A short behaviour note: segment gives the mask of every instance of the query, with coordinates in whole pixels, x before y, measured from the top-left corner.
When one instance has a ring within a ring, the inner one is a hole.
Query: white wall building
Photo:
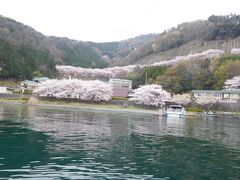
[[[239,103],[240,101],[240,89],[235,89],[237,90],[193,90],[192,93],[194,98],[207,98],[209,97],[217,99],[219,102],[228,103]]]
[[[131,80],[121,79],[113,79],[113,78],[109,80],[109,83],[112,85],[113,89],[113,96],[118,97],[128,97],[129,92],[131,92],[132,88],[132,82]]]
[[[14,93],[14,89],[12,88],[1,86],[0,87],[0,93],[3,94],[13,94]]]

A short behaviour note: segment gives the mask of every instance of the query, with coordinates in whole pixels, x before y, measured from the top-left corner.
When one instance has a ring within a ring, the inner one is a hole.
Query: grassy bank
[[[34,97],[26,98],[28,97],[20,97],[18,98],[4,98],[0,99],[0,103],[9,104],[23,104],[35,106],[56,107],[78,108],[85,109],[101,110],[108,111],[130,112],[140,113],[144,113],[156,115],[158,114],[158,110],[156,109],[152,109],[144,107],[133,106],[123,107],[121,105],[117,105],[108,103],[91,103],[75,102],[60,100],[40,100]],[[203,110],[198,108],[193,108],[189,107],[191,108],[187,108],[187,115],[190,116],[199,116],[202,114]],[[240,115],[240,112],[221,112],[219,111],[215,114],[222,115],[226,115],[231,114]]]
[[[4,98],[0,98],[0,102],[2,103],[6,102],[4,103],[8,102],[11,103],[15,103],[22,104],[20,103],[24,104],[28,103],[29,99],[29,97],[25,97],[24,96],[20,97],[12,97]]]
[[[9,104],[23,104],[35,106],[55,107],[60,107],[75,108],[86,109],[99,110],[110,111],[129,112],[133,112],[149,114],[155,114],[155,115],[159,112],[156,110],[148,109],[141,107],[133,106],[123,107],[119,105],[112,104],[106,103],[95,103],[97,104],[92,103],[74,102],[69,102],[61,100],[39,100],[33,97],[29,97],[31,98],[8,98],[0,99],[0,103]]]
[[[101,108],[116,109],[127,110],[125,109],[138,110],[146,110],[146,109],[134,106],[130,106],[126,107],[125,108],[118,105],[110,104],[106,104],[108,103],[104,104],[104,103],[98,104],[94,104],[78,102],[68,102],[59,100],[55,101],[41,101],[41,100],[36,103],[37,104],[44,104],[57,105],[61,105],[74,106],[84,108]],[[29,103],[32,104],[36,104],[34,103]]]

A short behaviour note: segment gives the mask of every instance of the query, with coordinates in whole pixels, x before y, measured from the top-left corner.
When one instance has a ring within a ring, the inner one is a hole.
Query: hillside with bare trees
[[[142,64],[152,64],[158,62],[171,60],[178,56],[186,56],[189,54],[201,53],[210,49],[216,49],[223,50],[227,55],[232,49],[240,47],[240,16],[231,14],[226,16],[211,16],[206,20],[199,20],[180,24],[159,34],[153,34],[141,35],[134,38],[116,42],[97,43],[93,42],[88,42],[73,40],[67,38],[53,37],[46,36],[28,26],[9,18],[0,16],[0,79],[7,79],[11,78],[16,79],[29,79],[36,75],[39,76],[43,75],[53,77],[56,75],[55,65],[70,65],[85,68],[101,68],[117,66],[122,66]]]

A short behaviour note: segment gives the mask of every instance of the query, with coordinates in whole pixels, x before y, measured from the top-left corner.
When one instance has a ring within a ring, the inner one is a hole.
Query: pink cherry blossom
[[[171,97],[170,93],[166,92],[168,91],[163,90],[161,85],[156,85],[152,84],[154,85],[144,85],[140,87],[137,89],[133,90],[133,94],[131,99],[130,97],[130,100],[133,101],[138,104],[142,104],[154,106],[159,106],[164,105],[166,101],[170,101]]]
[[[229,79],[225,81],[225,85],[224,88],[227,89],[240,89],[240,76],[236,76],[231,79]]]
[[[39,96],[46,97],[54,97],[59,99],[64,98],[73,98],[82,100],[99,101],[109,101],[111,98],[113,93],[111,84],[106,83],[98,80],[90,81],[86,81],[75,79],[65,79],[61,80],[53,79],[52,80],[48,80],[42,83],[35,89],[34,93]]]

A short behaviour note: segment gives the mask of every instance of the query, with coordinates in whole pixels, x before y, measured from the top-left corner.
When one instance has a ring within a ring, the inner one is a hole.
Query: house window
[[[214,93],[214,97],[221,97],[221,94],[219,93]]]
[[[230,97],[230,94],[223,94],[223,97],[227,99],[231,98]]]

